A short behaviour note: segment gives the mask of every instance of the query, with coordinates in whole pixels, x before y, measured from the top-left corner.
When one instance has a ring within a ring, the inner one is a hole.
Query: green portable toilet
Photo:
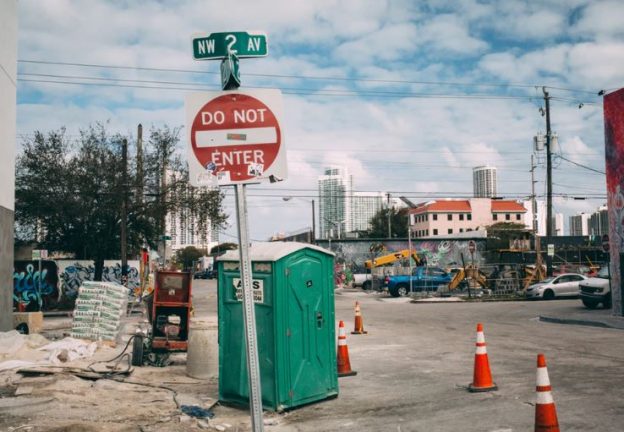
[[[255,308],[259,363],[263,408],[269,410],[280,411],[338,395],[334,308],[333,253],[314,245],[292,242],[253,243],[250,249]],[[219,399],[224,402],[248,405],[249,399],[241,283],[238,250],[229,251],[218,259],[219,375]]]

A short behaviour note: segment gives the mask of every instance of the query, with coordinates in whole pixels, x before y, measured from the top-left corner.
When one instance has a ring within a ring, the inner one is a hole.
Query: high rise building
[[[323,175],[319,176],[318,180],[319,200],[319,238],[342,237],[344,233],[353,231],[351,203],[352,193],[352,186],[353,180],[346,167],[333,166],[325,169]]]
[[[354,192],[352,196],[351,207],[352,231],[364,231],[370,228],[370,222],[371,218],[386,206],[385,198],[385,194],[381,192]]]
[[[585,213],[581,213],[569,217],[569,234],[572,236],[585,236],[589,235],[589,225],[590,215]]]
[[[588,229],[591,236],[601,236],[605,234],[609,235],[608,210],[606,206],[602,206],[596,210],[590,217]]]
[[[490,198],[495,197],[497,192],[496,173],[496,168],[493,167],[487,166],[480,166],[473,168],[473,194],[475,198]]]

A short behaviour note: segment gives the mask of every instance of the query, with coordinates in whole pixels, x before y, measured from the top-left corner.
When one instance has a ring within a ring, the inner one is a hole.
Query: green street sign
[[[207,36],[197,36],[193,37],[193,56],[195,60],[201,60],[222,59],[227,57],[229,50],[239,58],[244,58],[263,57],[268,55],[268,49],[267,36],[263,33],[257,33],[251,34],[247,32],[222,32],[218,33],[212,33]]]
[[[160,240],[171,240],[171,236],[167,235],[161,235],[160,238]]]

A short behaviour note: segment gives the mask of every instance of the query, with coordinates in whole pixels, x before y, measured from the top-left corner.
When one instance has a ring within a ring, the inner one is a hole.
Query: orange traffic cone
[[[337,370],[339,378],[340,377],[357,375],[357,372],[351,370],[347,344],[346,339],[346,331],[344,327],[344,322],[340,320],[339,325],[338,347],[337,354]]]
[[[535,432],[559,432],[559,427],[555,404],[551,392],[551,387],[546,364],[545,356],[538,353],[537,360],[536,389],[537,395],[535,415]]]
[[[361,313],[360,306],[358,301],[356,301],[355,304],[355,320],[354,331],[350,333],[353,334],[367,334],[363,327],[363,319]]]
[[[497,390],[498,388],[492,379],[486,347],[482,323],[477,323],[477,334],[475,360],[474,368],[473,381],[468,388],[470,392],[483,392]]]

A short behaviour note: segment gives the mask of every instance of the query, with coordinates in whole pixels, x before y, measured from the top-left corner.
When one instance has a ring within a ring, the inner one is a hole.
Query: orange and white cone
[[[535,415],[535,432],[559,432],[559,427],[555,404],[551,392],[552,390],[548,374],[545,357],[543,354],[538,354],[537,359],[536,389],[537,395]]]
[[[354,331],[350,333],[353,334],[366,334],[368,333],[364,330],[363,323],[363,318],[362,318],[360,306],[358,301],[356,301],[355,304],[355,318]]]
[[[492,379],[486,347],[485,339],[483,331],[483,325],[479,322],[477,325],[477,331],[476,348],[474,368],[473,381],[468,388],[470,392],[483,392],[497,390],[498,388]]]
[[[337,352],[337,370],[339,378],[340,377],[357,375],[357,372],[351,370],[350,360],[349,359],[348,348],[346,340],[346,332],[343,321],[339,321],[339,326],[338,347]]]

